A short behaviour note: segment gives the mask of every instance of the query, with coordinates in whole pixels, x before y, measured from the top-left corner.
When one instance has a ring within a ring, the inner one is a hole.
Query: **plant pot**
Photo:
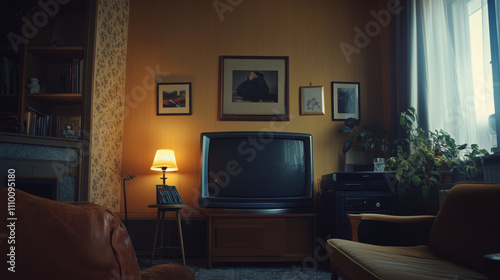
[[[421,191],[414,189],[410,188],[398,189],[398,215],[436,215],[439,209],[439,196],[438,185],[431,186],[430,192],[428,197],[424,198]]]
[[[440,193],[444,190],[450,190],[455,184],[457,182],[453,172],[449,171],[440,172],[440,182],[431,186],[428,198],[424,198],[420,190],[410,188],[402,189],[404,188],[398,190],[399,194],[398,201],[400,215],[437,215],[441,202],[444,197],[440,198]]]

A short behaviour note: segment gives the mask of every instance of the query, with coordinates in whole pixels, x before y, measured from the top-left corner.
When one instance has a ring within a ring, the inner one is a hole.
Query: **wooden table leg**
[[[180,213],[179,210],[176,210],[176,214],[178,227],[179,233],[180,243],[182,255],[183,265],[186,266],[185,258],[185,254],[183,241],[183,237],[181,223]]]
[[[151,260],[151,267],[154,259],[156,246],[158,236],[158,232],[160,219],[160,209],[158,209],[157,212],[156,227],[155,231],[155,235],[153,245]]]
[[[207,267],[208,269],[212,269],[212,219],[210,216],[207,221],[207,263]]]
[[[164,236],[165,218],[165,213],[166,211],[162,209],[161,212],[161,223],[160,238],[161,242],[160,240],[160,258],[162,258],[162,256],[164,245]]]

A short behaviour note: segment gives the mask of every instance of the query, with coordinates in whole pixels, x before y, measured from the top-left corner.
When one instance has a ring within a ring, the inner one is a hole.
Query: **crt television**
[[[312,138],[311,134],[264,131],[266,132],[210,132],[201,134],[202,158],[200,207],[215,208],[246,208],[273,209],[307,207],[312,205],[313,197],[313,175]]]

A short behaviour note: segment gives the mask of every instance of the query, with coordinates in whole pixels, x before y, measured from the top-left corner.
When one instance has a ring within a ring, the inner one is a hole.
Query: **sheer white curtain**
[[[490,149],[492,144],[488,126],[488,116],[494,112],[489,47],[489,43],[486,0],[417,0],[411,2],[410,8],[412,12],[411,22],[410,51],[411,55],[410,72],[410,105],[416,107],[423,118],[424,126],[430,130],[443,129],[449,133],[457,140],[458,144],[467,143],[471,144],[476,143],[482,148]],[[471,14],[475,8],[485,15],[482,19],[486,25],[483,34],[478,34],[476,29],[471,30]],[[481,40],[479,45],[486,47],[478,52],[476,41]],[[476,70],[477,65],[481,65],[481,71]]]

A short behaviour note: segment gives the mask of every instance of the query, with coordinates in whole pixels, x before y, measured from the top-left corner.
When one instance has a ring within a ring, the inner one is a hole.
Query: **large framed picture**
[[[323,86],[305,86],[300,88],[300,115],[325,115],[324,97],[324,93]]]
[[[288,67],[288,57],[276,56],[220,56],[220,120],[227,120],[270,121],[289,121],[289,94]]]
[[[187,83],[157,83],[157,115],[191,115],[191,83],[185,82]]]
[[[332,98],[332,120],[345,120],[349,118],[354,118],[360,120],[360,82],[331,82]]]

